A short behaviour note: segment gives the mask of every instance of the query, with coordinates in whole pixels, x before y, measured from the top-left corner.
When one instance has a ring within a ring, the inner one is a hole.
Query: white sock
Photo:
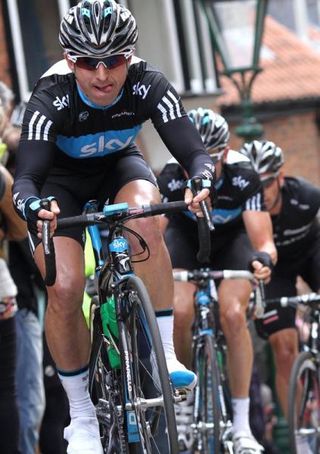
[[[185,369],[184,365],[180,363],[177,359],[176,352],[174,351],[173,338],[173,320],[172,309],[161,311],[157,311],[156,314],[161,338],[165,356],[167,361],[168,370],[169,374],[176,371],[178,369]]]
[[[58,375],[69,400],[70,414],[71,419],[79,417],[96,417],[95,409],[90,397],[88,388],[89,384],[89,371],[87,367],[78,371],[70,372],[59,371]]]
[[[249,421],[249,408],[250,398],[232,398],[233,418],[233,433],[242,432],[246,433],[251,434],[251,431]]]
[[[161,338],[165,353],[166,359],[174,358],[176,357],[174,349],[173,340],[173,318],[172,311],[171,310],[167,311],[160,311],[156,312],[156,316],[160,333]]]

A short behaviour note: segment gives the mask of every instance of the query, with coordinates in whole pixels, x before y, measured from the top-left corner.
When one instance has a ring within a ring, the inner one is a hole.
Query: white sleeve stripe
[[[246,205],[246,209],[249,210],[257,211],[261,211],[262,207],[261,202],[261,194],[258,194],[247,200]]]
[[[36,111],[33,115],[30,121],[29,125],[28,136],[28,140],[32,140],[33,136],[33,126],[36,120],[40,113],[39,111]]]
[[[174,101],[177,112],[178,117],[181,117],[181,113],[180,108],[179,101],[174,95],[172,92],[168,91],[168,94],[173,100]]]
[[[159,103],[157,107],[161,112],[162,113],[162,117],[165,124],[168,121],[167,112],[165,108]]]
[[[41,115],[39,119],[40,111],[35,111],[29,123],[28,136],[28,140],[43,140],[48,141],[48,136],[50,128],[53,123],[51,120],[47,120],[45,115]]]
[[[165,96],[164,95],[157,107],[162,113],[162,117],[164,122],[165,123],[169,121],[168,114],[171,120],[182,116],[181,113],[179,104],[178,100],[174,95],[174,94],[169,91],[168,90]],[[169,98],[170,96],[171,100]],[[171,101],[172,99],[173,103]]]
[[[48,141],[48,133],[51,126],[53,122],[50,120],[48,120],[44,130],[44,140]]]
[[[41,136],[41,129],[44,122],[46,118],[44,115],[41,115],[41,116],[36,126],[36,131],[35,140],[40,140]]]
[[[169,114],[171,119],[175,119],[174,110],[174,105],[170,102],[168,98],[164,97],[163,98],[163,102],[168,106],[169,110]]]

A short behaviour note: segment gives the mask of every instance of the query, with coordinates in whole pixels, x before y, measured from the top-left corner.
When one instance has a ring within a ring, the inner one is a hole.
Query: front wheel
[[[221,453],[221,430],[222,422],[221,399],[224,399],[219,373],[216,351],[214,344],[215,340],[211,335],[203,335],[195,339],[193,347],[194,357],[194,369],[198,377],[198,381],[195,392],[193,430],[194,438],[194,452],[204,454]]]
[[[300,454],[300,452],[313,453],[320,453],[320,375],[319,365],[312,352],[302,352],[297,357],[292,368],[289,384],[289,393],[288,397],[289,401],[288,414],[289,433],[291,452],[293,454]]]
[[[141,279],[136,276],[129,276],[117,286],[118,299],[122,305],[120,317],[124,323],[120,323],[120,341],[122,345],[124,372],[128,378],[128,358],[125,353],[127,348],[129,355],[132,377],[132,381],[130,385],[132,389],[131,406],[135,413],[140,442],[132,444],[130,452],[139,453],[166,453],[174,454],[178,453],[177,432],[175,418],[173,392],[170,382],[164,353],[158,326],[153,308],[146,289]]]

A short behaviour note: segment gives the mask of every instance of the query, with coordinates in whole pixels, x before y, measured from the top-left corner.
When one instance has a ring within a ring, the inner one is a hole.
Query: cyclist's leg
[[[260,452],[261,448],[252,436],[249,421],[249,390],[252,372],[253,358],[253,349],[251,337],[247,326],[246,311],[252,289],[251,285],[248,281],[241,279],[222,281],[218,289],[221,326],[226,339],[228,350],[228,365],[230,389],[232,397],[233,417],[233,433],[235,445],[235,453],[239,452],[246,447]],[[241,231],[234,232],[227,242],[224,237],[224,247],[216,254],[215,269],[246,269],[252,256],[252,249],[246,233]]]
[[[188,368],[192,368],[192,327],[194,319],[194,302],[193,295],[196,287],[191,283],[175,282],[174,285],[174,343],[178,359]]]
[[[298,353],[298,339],[297,330],[294,328],[287,328],[276,332],[269,337],[270,344],[272,348],[275,363],[276,375],[275,379],[277,394],[283,413],[287,418],[288,408],[288,386],[291,368]]]
[[[68,441],[68,453],[82,452],[81,449],[85,449],[87,453],[102,452],[98,423],[94,407],[88,391],[88,366],[90,350],[90,341],[89,332],[84,319],[82,311],[83,290],[85,281],[84,274],[83,237],[81,229],[71,228],[57,233],[54,238],[57,272],[56,282],[53,286],[47,288],[48,298],[48,303],[45,320],[45,332],[49,348],[58,370],[60,379],[65,390],[69,401],[71,424],[65,431],[65,437]],[[83,198],[91,196],[86,193],[80,201],[75,198],[70,191],[57,184],[55,179],[54,183],[48,180],[43,190],[43,197],[53,193],[58,199],[61,212],[61,217],[80,214],[84,204]],[[32,235],[30,243],[35,248],[34,257],[40,272],[44,275],[44,262],[43,249],[38,238]],[[69,179],[64,182],[67,188]]]
[[[226,339],[228,350],[228,358],[229,380],[232,397],[238,399],[247,399],[249,395],[249,389],[251,377],[253,358],[253,352],[250,334],[247,327],[246,314],[246,309],[251,290],[251,286],[248,281],[238,279],[236,280],[225,280],[220,284],[218,293],[219,297],[220,319],[223,331]]]
[[[288,416],[288,387],[291,369],[294,361],[298,353],[298,336],[295,323],[296,313],[296,309],[291,307],[283,308],[276,304],[269,304],[266,309],[263,319],[256,321],[257,330],[259,335],[269,339],[273,354],[275,365],[275,382],[277,395],[283,414]],[[266,287],[266,297],[271,298],[285,296],[296,296],[296,280],[297,274],[295,269],[297,265],[284,264],[279,261],[274,270],[272,280]]]
[[[158,216],[129,221],[127,225],[139,233],[147,243],[150,250],[150,259],[134,264],[136,272],[146,285],[154,307],[157,312],[157,319],[164,348],[167,362],[168,370],[174,386],[181,388],[193,388],[196,382],[196,375],[192,372],[187,370],[182,364],[177,361],[173,345],[173,317],[172,313],[173,299],[173,285],[172,268],[169,255],[161,231]],[[115,197],[115,202],[126,202],[130,205],[138,205],[150,203],[159,203],[161,198],[152,173],[146,163],[137,157],[135,163],[131,158],[131,175],[117,193]],[[141,252],[141,247],[137,239],[129,235],[132,255]]]

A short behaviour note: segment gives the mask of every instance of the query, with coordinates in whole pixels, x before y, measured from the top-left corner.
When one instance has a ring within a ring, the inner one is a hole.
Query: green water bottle
[[[107,350],[109,361],[112,368],[120,368],[120,356],[113,344],[112,339],[116,341],[119,337],[119,332],[116,318],[115,303],[114,296],[112,295],[109,297],[107,297],[106,302],[102,304],[101,309],[101,316],[104,335],[110,340]]]

